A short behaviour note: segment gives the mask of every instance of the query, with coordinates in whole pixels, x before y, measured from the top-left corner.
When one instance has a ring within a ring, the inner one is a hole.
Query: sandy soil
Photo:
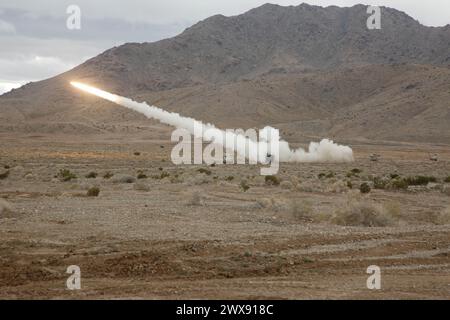
[[[166,141],[137,140],[124,142],[111,139],[106,140],[35,137],[11,137],[3,134],[0,152],[0,173],[9,171],[9,175],[0,181],[0,194],[12,207],[0,214],[0,298],[82,299],[86,298],[229,299],[243,298],[270,299],[350,298],[355,299],[450,299],[450,225],[438,222],[436,216],[450,206],[450,193],[443,179],[450,175],[450,149],[446,146],[413,145],[409,144],[387,146],[364,144],[354,146],[356,161],[350,164],[282,164],[279,177],[283,181],[280,186],[267,186],[257,166],[175,166],[170,161],[171,145]],[[395,219],[384,227],[347,226],[336,224],[332,218],[338,210],[345,210],[349,200],[355,198],[380,205],[395,207]],[[359,195],[358,185],[374,176],[394,175],[432,175],[438,178],[438,183],[406,190],[373,189],[368,195]],[[382,289],[373,291],[366,288],[366,268],[376,264],[382,269]],[[80,265],[82,290],[69,291],[66,287],[68,265]],[[56,176],[60,169],[70,169],[78,178],[65,182]],[[148,177],[125,184],[123,174],[136,177],[140,172]],[[92,185],[100,188],[99,197],[87,197],[86,192]],[[379,162],[370,162],[367,157],[372,151],[383,155]],[[440,153],[439,162],[430,162],[428,153]],[[318,174],[331,172],[333,177],[319,179]],[[356,167],[362,173],[349,177],[348,173]],[[84,176],[91,171],[99,174],[90,180]],[[240,188],[243,180],[250,188],[245,192]],[[110,178],[102,178],[107,171],[115,175]],[[198,172],[199,168],[208,169],[211,174]],[[349,180],[353,186],[352,190],[346,185]],[[298,201],[300,209],[291,206]],[[161,173],[170,175],[161,180]]]

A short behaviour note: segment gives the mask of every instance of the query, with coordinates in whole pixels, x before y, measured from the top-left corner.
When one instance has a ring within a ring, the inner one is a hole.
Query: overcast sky
[[[94,0],[0,0],[0,94],[30,81],[42,80],[68,70],[89,58],[94,56],[113,46],[129,42],[150,42],[176,35],[194,23],[215,14],[236,15],[268,2],[283,5],[297,5],[303,2],[316,5],[326,6],[330,5],[349,6],[359,3],[379,5],[391,7],[404,11],[427,26],[443,26],[450,23],[450,0],[358,0],[313,0],[307,1],[273,0],[162,0]],[[78,5],[81,10],[81,30],[69,30],[66,26],[67,15],[66,10],[70,4]]]

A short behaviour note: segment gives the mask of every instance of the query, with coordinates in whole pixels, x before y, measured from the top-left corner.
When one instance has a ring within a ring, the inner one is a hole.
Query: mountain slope
[[[235,17],[214,16],[198,23],[176,37],[153,43],[127,44],[109,50],[66,73],[50,79],[27,85],[0,97],[0,130],[24,130],[32,132],[55,126],[65,131],[96,133],[108,123],[135,126],[145,124],[144,117],[75,91],[67,83],[71,80],[83,81],[126,96],[143,99],[190,116],[229,127],[243,127],[277,124],[295,138],[301,134],[343,137],[361,136],[374,139],[415,140],[434,142],[450,142],[450,136],[445,121],[449,120],[448,109],[450,50],[450,26],[439,28],[425,27],[407,15],[394,9],[382,8],[382,30],[367,30],[366,25],[366,6],[360,5],[349,8],[330,7],[324,8],[302,4],[296,7],[284,7],[268,4]]]

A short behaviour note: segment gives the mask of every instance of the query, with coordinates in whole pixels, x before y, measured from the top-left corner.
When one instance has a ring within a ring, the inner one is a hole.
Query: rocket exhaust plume
[[[70,82],[74,87],[145,115],[147,118],[159,120],[162,123],[178,128],[185,129],[197,138],[201,138],[205,141],[212,141],[223,145],[224,137],[226,141],[237,141],[232,150],[238,154],[248,157],[248,159],[257,162],[264,162],[269,149],[272,150],[273,141],[269,139],[257,141],[252,140],[242,134],[222,130],[217,128],[211,124],[205,124],[192,118],[182,116],[177,113],[171,113],[155,106],[149,106],[146,102],[139,103],[128,98],[113,94],[79,82]],[[288,142],[279,139],[278,130],[270,127],[265,127],[262,132],[269,131],[276,133],[277,145],[280,153],[273,155],[280,158],[274,160],[281,162],[349,162],[353,161],[353,150],[349,147],[336,144],[332,140],[324,139],[320,143],[311,142],[307,151],[301,148],[294,150],[290,148]],[[198,132],[199,127],[204,129]],[[229,149],[229,145],[225,146]]]

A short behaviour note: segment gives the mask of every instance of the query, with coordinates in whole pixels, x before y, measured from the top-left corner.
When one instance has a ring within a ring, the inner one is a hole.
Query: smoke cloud
[[[77,82],[71,82],[71,85],[77,88],[140,113],[151,119],[155,119],[163,123],[177,128],[186,130],[195,137],[209,142],[213,141],[222,145],[226,145],[226,148],[230,149],[229,141],[235,142],[232,146],[232,151],[249,159],[249,161],[264,163],[267,158],[267,154],[270,153],[275,161],[284,162],[349,162],[353,161],[353,152],[351,148],[347,146],[339,145],[328,139],[324,139],[318,143],[314,141],[310,143],[308,150],[302,148],[296,149],[291,149],[286,141],[280,139],[278,130],[271,127],[266,127],[260,131],[258,142],[242,134],[232,131],[225,131],[217,128],[213,125],[208,123],[205,124],[192,118],[182,116],[177,113],[171,113],[155,106],[151,106],[144,102],[140,103],[132,100],[128,98],[117,95]]]

